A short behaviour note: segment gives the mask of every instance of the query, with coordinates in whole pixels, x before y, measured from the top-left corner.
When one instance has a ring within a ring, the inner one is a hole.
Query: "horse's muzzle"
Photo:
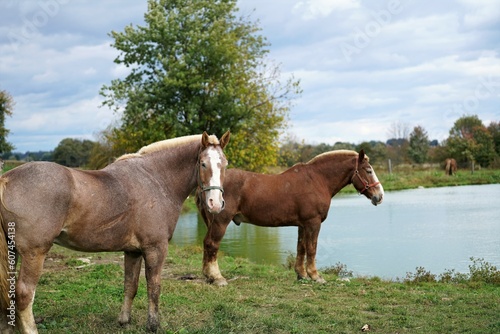
[[[371,201],[374,206],[376,206],[382,203],[383,201],[383,194],[376,194],[371,197]]]
[[[208,198],[207,203],[207,208],[209,212],[213,214],[217,214],[224,210],[225,205],[225,201],[223,199],[219,201],[214,201],[213,198]]]

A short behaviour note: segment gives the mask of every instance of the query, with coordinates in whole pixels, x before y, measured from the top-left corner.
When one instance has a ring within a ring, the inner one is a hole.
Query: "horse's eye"
[[[206,163],[202,162],[201,165],[202,168],[205,169],[206,169]]]
[[[368,169],[366,170],[368,174],[372,174],[372,170],[370,169]]]

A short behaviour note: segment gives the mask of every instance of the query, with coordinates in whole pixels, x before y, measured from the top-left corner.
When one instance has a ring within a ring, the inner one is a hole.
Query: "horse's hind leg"
[[[118,321],[122,326],[126,325],[130,323],[131,315],[131,310],[134,297],[135,298],[138,288],[138,284],[140,272],[142,261],[142,253],[125,252],[124,259],[125,274],[124,283],[124,301],[119,317]]]
[[[306,279],[307,277],[307,273],[305,269],[304,264],[306,253],[306,238],[304,228],[305,227],[299,226],[298,229],[297,253],[297,254],[294,268],[297,275],[297,280]]]
[[[22,258],[18,280],[16,286],[16,309],[22,333],[37,333],[37,330],[32,309],[35,294],[36,286],[43,270],[43,265],[46,254],[45,251],[30,250],[28,253],[22,254]]]
[[[152,332],[156,332],[159,326],[158,306],[161,289],[161,272],[163,264],[167,251],[168,244],[163,245],[158,245],[152,249],[149,249],[144,252],[145,266],[145,271],[147,283],[148,297],[149,302],[148,307],[148,321],[147,328]]]
[[[7,317],[9,315],[7,314],[2,310],[0,313],[1,318],[0,321],[0,333],[5,334],[12,334],[14,333],[14,329],[15,327],[9,323],[10,319],[9,321]]]
[[[316,267],[316,263],[317,241],[321,226],[321,222],[317,223],[310,223],[307,227],[305,233],[307,258],[306,263],[306,270],[309,277],[314,281],[321,283],[327,283],[319,274]]]

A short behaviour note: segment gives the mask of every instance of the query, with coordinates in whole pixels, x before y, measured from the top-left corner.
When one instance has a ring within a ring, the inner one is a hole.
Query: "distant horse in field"
[[[299,163],[280,174],[272,175],[259,174],[236,169],[227,169],[224,184],[225,209],[218,215],[211,215],[204,203],[199,202],[198,207],[208,229],[204,241],[203,272],[209,282],[220,286],[227,285],[226,279],[221,275],[217,260],[217,252],[228,225],[232,220],[238,225],[243,222],[261,226],[275,227],[286,226],[298,226],[298,237],[295,269],[298,279],[310,278],[316,282],[326,282],[318,273],[315,262],[317,247],[317,240],[322,222],[326,219],[329,210],[332,197],[351,182],[357,190],[371,200],[372,205],[378,205],[383,201],[384,190],[362,149],[359,154],[354,151],[339,150],[320,154],[307,163]],[[303,265],[306,257],[306,266]]]
[[[450,176],[456,174],[457,170],[457,165],[456,160],[452,158],[449,158],[445,160],[445,174]]]
[[[141,264],[144,257],[148,296],[148,329],[155,332],[159,327],[158,308],[162,265],[184,201],[198,186],[202,192],[206,209],[214,215],[223,209],[222,186],[227,162],[222,150],[228,142],[230,136],[228,131],[220,140],[207,134],[182,137],[155,143],[144,147],[136,153],[122,156],[102,170],[90,171],[71,169],[54,163],[42,162],[27,163],[4,174],[0,179],[0,269],[1,307],[0,333],[12,332],[16,314],[22,333],[36,333],[37,329],[32,311],[36,286],[41,275],[45,258],[53,243],[75,250],[93,252],[124,251],[125,257],[124,301],[118,320],[121,325],[129,324],[132,303],[137,291]],[[15,273],[18,256],[22,258],[19,273],[16,280]],[[12,276],[15,287],[10,286]],[[15,290],[15,300],[10,293]],[[11,307],[15,303],[15,312]]]

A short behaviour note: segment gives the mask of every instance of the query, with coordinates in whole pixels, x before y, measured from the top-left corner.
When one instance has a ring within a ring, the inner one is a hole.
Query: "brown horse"
[[[449,158],[445,160],[445,174],[448,175],[452,176],[452,175],[456,174],[457,169],[457,165],[456,160],[452,158]]]
[[[298,238],[295,268],[298,279],[303,279],[308,276],[313,280],[321,283],[325,282],[318,273],[315,263],[318,236],[321,224],[327,217],[332,197],[351,182],[357,190],[371,200],[373,206],[382,203],[384,193],[383,188],[362,149],[359,154],[353,151],[340,150],[320,154],[307,163],[299,163],[280,174],[272,175],[259,174],[235,169],[227,169],[224,184],[225,209],[219,215],[211,215],[203,202],[197,205],[208,228],[204,243],[203,272],[209,282],[220,286],[228,284],[218,268],[217,255],[220,243],[231,220],[238,225],[243,222],[261,226],[277,227],[284,226],[298,226]],[[304,261],[307,256],[307,263],[304,267]]]
[[[44,260],[53,243],[79,251],[125,251],[124,301],[118,320],[121,325],[129,324],[132,303],[137,291],[141,264],[144,257],[148,296],[148,329],[155,332],[159,326],[158,309],[162,266],[167,253],[168,243],[172,236],[184,201],[198,186],[204,193],[206,209],[214,214],[223,209],[222,186],[227,162],[222,150],[228,142],[230,136],[228,131],[220,140],[207,134],[183,137],[151,144],[142,148],[138,153],[125,155],[103,169],[96,171],[85,171],[67,168],[53,163],[42,162],[28,163],[9,171],[0,178],[0,216],[1,220],[0,239],[0,261],[1,312],[0,332],[13,332],[16,314],[22,333],[36,333],[37,329],[32,311],[36,285],[42,273]],[[17,256],[22,258],[19,274],[15,276]]]

